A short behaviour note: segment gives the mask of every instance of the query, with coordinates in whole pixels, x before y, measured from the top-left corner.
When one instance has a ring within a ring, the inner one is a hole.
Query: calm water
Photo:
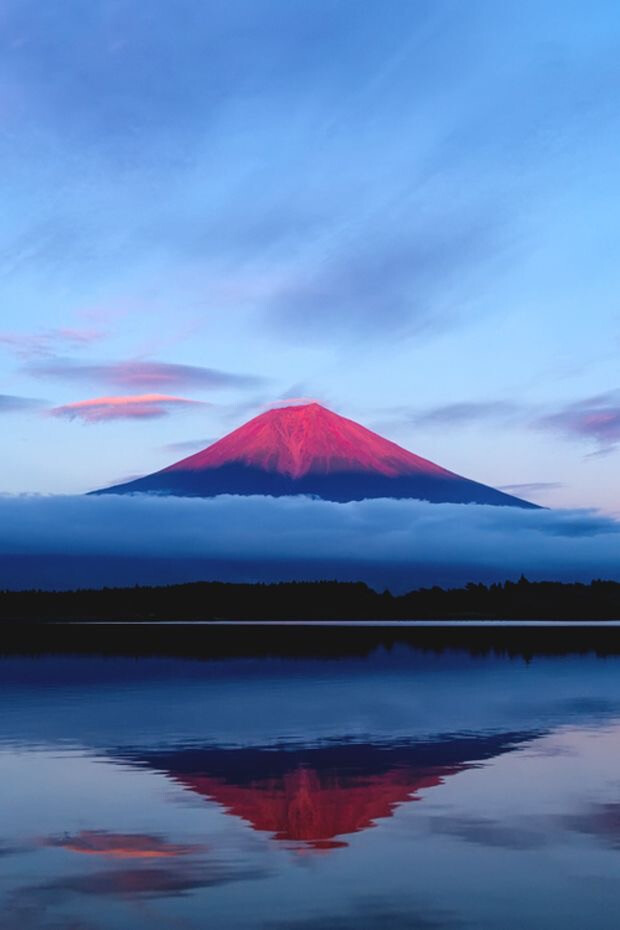
[[[0,659],[0,879],[2,930],[45,930],[262,928],[358,930],[362,928],[451,928],[617,930],[620,919],[620,658],[583,656],[517,658],[425,653],[402,646],[363,657],[334,659],[221,659],[213,662],[158,658],[41,657]]]

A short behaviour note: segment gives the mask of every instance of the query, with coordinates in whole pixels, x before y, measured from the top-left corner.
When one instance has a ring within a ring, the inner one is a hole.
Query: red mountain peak
[[[219,495],[288,496],[300,494],[338,502],[379,498],[427,500],[431,502],[473,503],[530,507],[534,505],[454,473],[412,453],[355,422],[333,412],[314,402],[267,410],[205,449],[155,473],[93,493],[128,493],[141,492],[181,496],[214,497]]]
[[[450,478],[455,477],[452,473],[408,451],[353,421],[330,411],[316,402],[306,404],[274,408],[259,415],[202,451],[170,466],[166,471],[196,471],[215,468],[234,463],[253,467],[295,478],[310,474],[326,474],[338,472],[372,472],[391,477],[426,474]]]

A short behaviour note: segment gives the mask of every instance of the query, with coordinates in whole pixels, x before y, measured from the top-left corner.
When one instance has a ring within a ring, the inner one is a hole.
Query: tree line
[[[333,581],[244,584],[205,582],[163,586],[138,586],[126,588],[82,589],[66,591],[0,591],[0,621],[104,620],[108,621],[275,620],[394,620],[417,619],[596,620],[620,619],[620,582],[594,580],[590,583],[532,582],[523,577],[517,582],[507,581],[488,585],[471,583],[461,588],[420,588],[401,595],[376,591],[365,584]]]

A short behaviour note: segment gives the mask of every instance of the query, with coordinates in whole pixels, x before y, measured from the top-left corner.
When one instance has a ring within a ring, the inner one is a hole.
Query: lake
[[[3,930],[108,930],[239,928],[357,930],[386,928],[508,930],[543,928],[617,930],[620,906],[620,657],[612,653],[443,649],[393,639],[355,646],[355,630],[346,630],[352,646],[314,656],[310,650],[248,656],[243,648],[200,659],[164,655],[12,654],[0,659],[0,885]]]

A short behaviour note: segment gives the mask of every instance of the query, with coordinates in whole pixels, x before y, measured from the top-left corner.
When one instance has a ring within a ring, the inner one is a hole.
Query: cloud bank
[[[107,497],[34,496],[0,497],[0,587],[67,586],[101,583],[165,582],[198,579],[260,581],[294,577],[359,579],[400,590],[428,583],[456,583],[514,577],[523,572],[530,578],[590,579],[594,577],[620,578],[620,523],[591,511],[532,511],[501,507],[428,503],[417,501],[373,500],[341,504],[305,498],[221,497],[210,499],[167,498],[144,495]]]

